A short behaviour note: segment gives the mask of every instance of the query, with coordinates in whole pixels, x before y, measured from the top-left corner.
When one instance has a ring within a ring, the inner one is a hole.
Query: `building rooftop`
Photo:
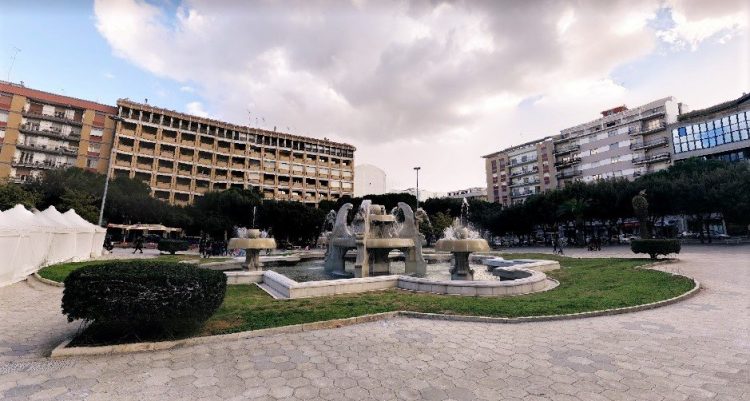
[[[750,98],[750,94],[743,94],[743,95],[735,99],[725,102],[711,106],[707,108],[697,110],[682,114],[678,116],[678,121],[681,121],[698,117],[709,115],[738,106],[743,103],[747,102]]]
[[[0,92],[4,92],[27,97],[39,101],[62,106],[67,106],[73,108],[77,108],[90,109],[114,115],[117,113],[117,108],[112,106],[74,97],[65,96],[44,91],[30,88],[20,84],[0,80]]]
[[[509,152],[526,146],[542,142],[554,138],[551,136],[547,136],[542,138],[526,142],[521,144],[506,148],[502,150],[498,151],[482,156],[482,158],[487,158],[492,157],[501,153]]]
[[[230,129],[249,133],[273,136],[280,138],[296,140],[320,144],[327,146],[337,146],[349,150],[355,151],[357,149],[353,145],[331,141],[326,139],[321,139],[291,134],[278,131],[271,131],[263,129],[234,124],[218,120],[197,116],[168,109],[156,107],[145,103],[135,102],[129,99],[118,99],[117,105],[171,116],[186,120]]]

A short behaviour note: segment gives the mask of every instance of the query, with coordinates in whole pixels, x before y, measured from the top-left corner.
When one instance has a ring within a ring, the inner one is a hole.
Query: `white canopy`
[[[47,265],[61,262],[82,260],[101,255],[106,229],[91,224],[71,210],[62,215],[52,206],[42,212],[36,211],[32,213],[21,205],[17,205],[5,211],[0,211],[0,260],[0,287],[23,279],[28,275]]]

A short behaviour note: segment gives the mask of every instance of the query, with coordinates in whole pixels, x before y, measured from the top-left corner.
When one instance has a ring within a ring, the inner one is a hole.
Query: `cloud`
[[[109,72],[106,72],[102,73],[102,76],[107,79],[114,79],[115,77],[115,75]]]
[[[728,0],[719,2],[699,0],[675,0],[671,6],[671,12],[674,26],[669,29],[662,30],[657,33],[661,39],[677,48],[689,47],[694,52],[701,43],[712,38],[721,43],[725,43],[733,37],[747,31],[750,14],[750,3],[744,0]]]
[[[422,170],[437,189],[448,190],[482,183],[483,162],[478,156],[519,141],[552,134],[561,128],[559,119],[582,115],[593,116],[611,102],[622,103],[629,90],[609,77],[613,69],[651,55],[662,40],[675,44],[679,40],[701,41],[709,37],[690,26],[701,20],[705,6],[682,2],[671,5],[682,20],[660,31],[649,27],[665,5],[659,0],[509,2],[505,1],[315,2],[298,0],[283,3],[185,0],[172,11],[138,0],[96,0],[94,8],[98,30],[117,55],[155,75],[182,83],[198,82],[203,100],[220,115],[214,117],[240,123],[247,122],[247,114],[265,118],[269,126],[297,127],[296,134],[330,138],[356,144],[358,161],[380,164],[389,174],[389,181],[398,186],[398,176],[416,161],[435,168]],[[524,99],[531,99],[530,106],[548,111],[547,121],[522,121]],[[448,159],[466,166],[467,174],[439,174]],[[714,4],[710,12],[712,21],[736,12],[734,8]]]
[[[202,117],[209,117],[209,113],[208,112],[204,110],[202,103],[197,101],[194,101],[187,104],[186,105],[186,109],[187,113]]]
[[[190,93],[194,93],[195,91],[195,89],[193,87],[189,86],[182,86],[178,89],[182,92]]]

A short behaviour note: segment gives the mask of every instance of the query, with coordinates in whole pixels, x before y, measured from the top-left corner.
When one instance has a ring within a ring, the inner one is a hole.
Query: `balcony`
[[[538,173],[538,169],[533,169],[531,170],[523,171],[510,174],[510,177],[518,177],[527,175],[536,174]],[[346,177],[344,178],[348,178],[350,177]]]
[[[11,166],[16,167],[45,170],[57,168],[64,168],[73,166],[69,163],[55,163],[47,161],[41,162],[24,161],[16,160],[11,161]]]
[[[554,163],[555,167],[561,168],[574,165],[580,163],[582,158],[578,157],[573,157],[575,158],[570,158],[561,160]]]
[[[636,150],[649,149],[663,146],[667,146],[669,142],[667,138],[663,137],[656,140],[638,143],[633,143],[629,146],[631,150]]]
[[[573,171],[561,172],[557,173],[556,176],[559,179],[567,179],[582,175],[582,171],[578,170],[571,170]]]
[[[532,180],[534,181],[519,182],[510,184],[509,188],[510,186],[511,188],[515,187],[519,187],[523,186],[536,185],[540,183],[542,181],[538,180]]]
[[[70,124],[80,126],[82,126],[82,122],[72,119],[65,118],[64,113],[55,113],[55,115],[46,115],[41,113],[37,113],[26,111],[21,113],[23,116],[32,118],[41,119],[48,121],[61,122],[59,123]]]
[[[569,153],[576,151],[580,149],[580,145],[573,145],[569,146],[563,147],[555,150],[553,154],[557,156],[557,155],[561,155]]]
[[[650,157],[639,158],[637,159],[633,159],[632,163],[635,165],[639,165],[655,163],[657,162],[671,160],[671,155],[667,152],[663,152],[665,153],[660,153]]]
[[[646,135],[654,133],[663,130],[666,126],[665,122],[661,122],[655,127],[643,129],[634,129],[629,132],[629,135],[633,136],[642,135]]]
[[[536,163],[538,160],[538,158],[532,158],[530,159],[518,161],[514,160],[511,160],[510,166],[518,166],[532,163]]]
[[[17,143],[16,147],[19,149],[25,149],[44,153],[60,155],[73,156],[77,156],[78,150],[77,148],[71,148],[59,146],[53,147],[45,145],[26,144],[22,143]]]
[[[56,139],[60,139],[68,141],[74,141],[78,142],[80,139],[80,133],[77,131],[73,131],[67,134],[64,133],[60,130],[50,129],[46,129],[42,130],[38,125],[28,124],[28,123],[19,127],[19,131],[29,134],[43,136]]]

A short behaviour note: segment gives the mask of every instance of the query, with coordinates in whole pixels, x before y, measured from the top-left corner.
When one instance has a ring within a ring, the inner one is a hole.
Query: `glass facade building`
[[[732,161],[749,160],[750,154],[750,93],[736,99],[709,107],[680,115],[677,121],[668,127],[671,141],[671,149],[676,161],[694,157]]]
[[[713,148],[726,144],[750,140],[750,134],[748,130],[748,120],[750,120],[750,112],[743,111],[725,116],[721,118],[697,123],[689,124],[672,129],[672,136],[674,153],[678,154],[697,150]]]

